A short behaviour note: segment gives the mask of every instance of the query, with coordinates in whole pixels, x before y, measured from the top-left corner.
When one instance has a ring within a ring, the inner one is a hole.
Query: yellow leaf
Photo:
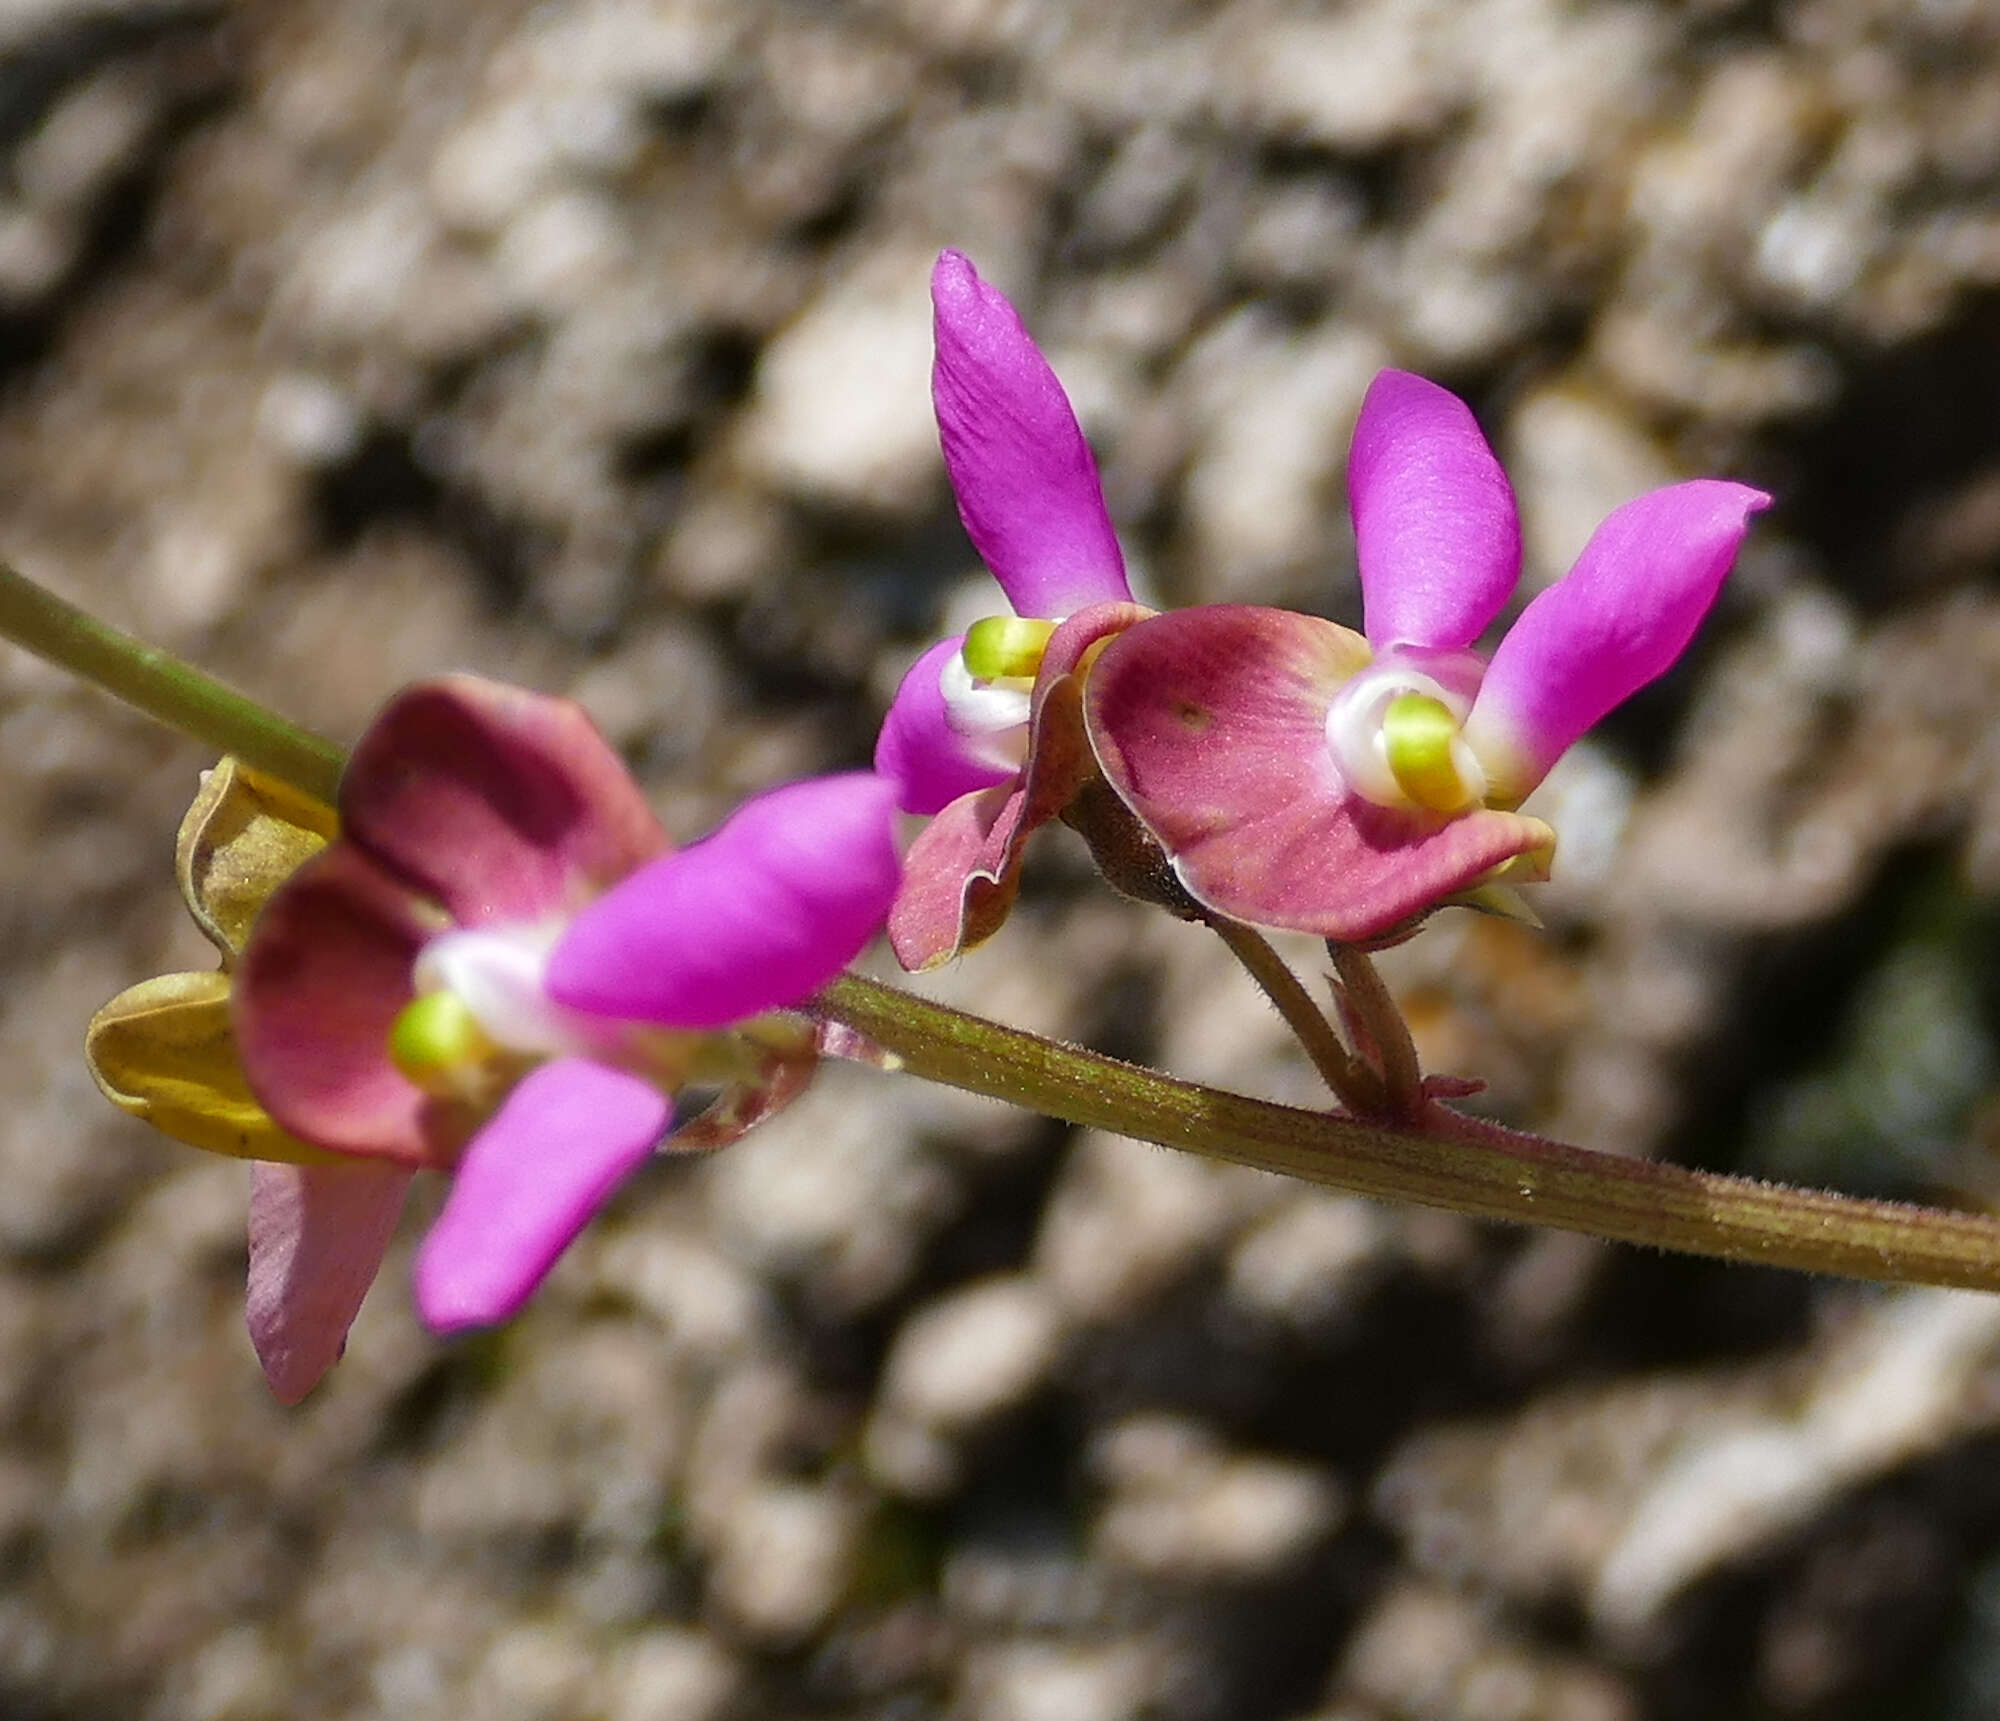
[[[161,975],[126,990],[95,1014],[86,1033],[86,1059],[97,1085],[116,1106],[178,1140],[204,1150],[240,1158],[308,1164],[333,1163],[336,1157],[303,1143],[280,1128],[255,1100],[241,1071],[230,1018],[228,976],[218,972]]]

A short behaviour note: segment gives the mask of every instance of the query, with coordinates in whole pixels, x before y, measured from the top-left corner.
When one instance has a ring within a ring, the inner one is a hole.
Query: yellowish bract
[[[177,876],[191,915],[221,956],[219,970],[158,976],[127,989],[97,1012],[86,1031],[85,1058],[98,1087],[113,1104],[178,1140],[210,1152],[260,1160],[321,1164],[332,1158],[279,1129],[253,1096],[241,1069],[230,1014],[230,969],[241,954],[257,912],[275,889],[337,834],[337,817],[331,808],[226,757],[207,773],[180,827],[176,851]]]

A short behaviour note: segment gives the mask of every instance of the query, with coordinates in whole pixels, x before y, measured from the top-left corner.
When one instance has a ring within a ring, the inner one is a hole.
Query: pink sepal
[[[387,1042],[396,1017],[414,996],[412,969],[423,944],[442,928],[442,916],[344,840],[306,863],[266,902],[234,976],[230,1000],[240,1059],[251,1088],[273,1119],[294,1136],[331,1151],[418,1165],[447,1163],[464,1131],[444,1106],[411,1083],[390,1060]]]

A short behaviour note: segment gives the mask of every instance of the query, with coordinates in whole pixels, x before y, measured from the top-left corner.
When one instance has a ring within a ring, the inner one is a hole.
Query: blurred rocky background
[[[1696,653],[1567,763],[1549,798],[1566,844],[1542,934],[1449,914],[1389,962],[1433,1066],[1485,1078],[1500,1116],[1598,1146],[1873,1192],[1981,1201],[2000,1178],[2000,10],[1981,0],[300,0],[4,0],[0,28],[0,550],[32,573],[340,736],[410,676],[472,666],[585,700],[684,835],[782,775],[861,761],[900,670],[945,621],[994,607],[945,492],[927,400],[929,259],[952,243],[1019,298],[1091,429],[1134,568],[1160,602],[1253,598],[1355,615],[1340,466],[1362,388],[1385,361],[1422,368],[1473,399],[1522,489],[1533,584],[1553,578],[1612,505],[1679,474],[1745,476],[1780,494]],[[641,1178],[512,1330],[446,1347],[415,1327],[399,1249],[332,1381],[295,1414],[268,1401],[241,1331],[243,1169],[157,1141],[98,1100],[77,1052],[89,1012],[136,977],[203,960],[169,881],[171,835],[203,759],[11,651],[0,662],[0,1715],[39,1721],[789,1721],[1977,1721],[2000,1713],[2000,1300],[1815,1283],[1379,1208],[849,1069],[734,1151]],[[1060,831],[1041,840],[1025,911],[935,989],[1013,1020],[1254,1092],[1309,1100],[1307,1071],[1217,947],[1105,899]]]

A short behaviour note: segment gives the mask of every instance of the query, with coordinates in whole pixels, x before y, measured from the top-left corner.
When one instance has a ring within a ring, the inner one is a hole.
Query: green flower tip
[[[1387,762],[1400,788],[1416,804],[1435,812],[1457,812],[1481,798],[1466,782],[1465,755],[1458,719],[1441,700],[1415,692],[1400,695],[1388,705],[1381,722]]]
[[[1031,680],[1037,675],[1045,648],[1057,625],[1055,621],[1009,616],[979,619],[967,631],[962,655],[967,670],[975,680],[989,683],[1012,679]]]
[[[421,1090],[444,1097],[457,1097],[465,1088],[467,1075],[478,1071],[498,1050],[463,999],[453,992],[441,991],[419,996],[399,1013],[390,1029],[389,1054],[397,1069]]]

